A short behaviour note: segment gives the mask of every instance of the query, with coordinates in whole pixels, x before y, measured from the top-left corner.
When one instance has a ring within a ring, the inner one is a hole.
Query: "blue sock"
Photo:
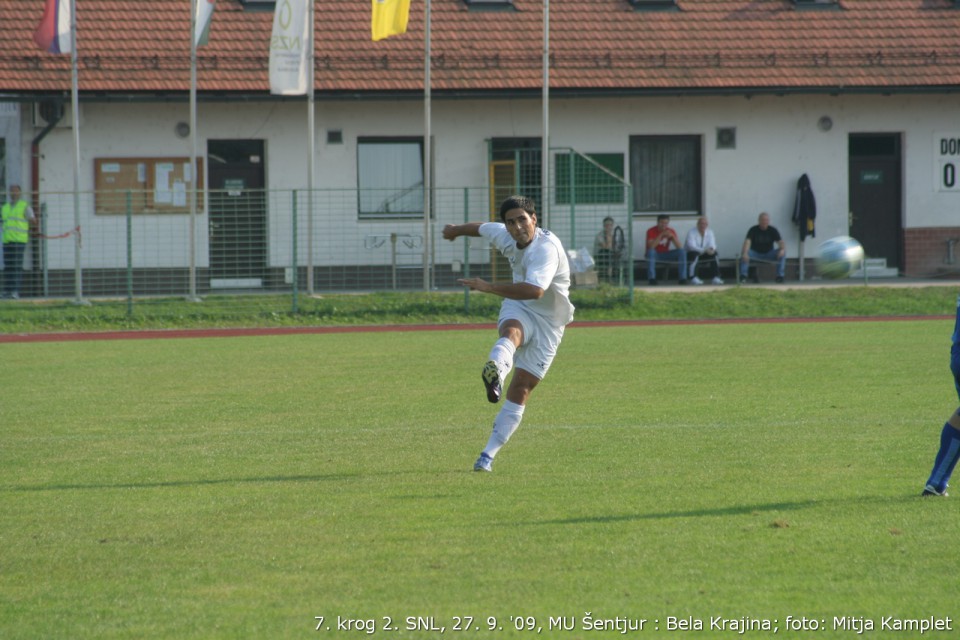
[[[927,484],[934,486],[939,491],[944,491],[960,456],[960,432],[948,423],[945,423],[941,436],[940,448],[936,457],[933,469]]]

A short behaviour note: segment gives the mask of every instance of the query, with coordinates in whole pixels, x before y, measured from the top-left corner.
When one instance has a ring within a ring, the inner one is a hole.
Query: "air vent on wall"
[[[32,116],[34,128],[44,128],[48,126],[52,123],[55,123],[56,128],[71,128],[73,120],[71,105],[59,100],[43,100],[33,104]],[[80,113],[82,117],[82,107]]]
[[[736,127],[722,127],[716,129],[716,149],[736,149]]]

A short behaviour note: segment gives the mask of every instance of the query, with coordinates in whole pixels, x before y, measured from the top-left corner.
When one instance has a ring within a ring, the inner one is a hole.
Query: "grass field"
[[[172,328],[344,326],[423,323],[428,324],[489,322],[496,318],[501,300],[495,296],[476,293],[466,296],[463,291],[431,292],[402,291],[364,294],[330,293],[299,297],[295,313],[290,295],[207,295],[202,302],[190,302],[181,297],[144,299],[135,301],[92,299],[88,305],[78,305],[69,300],[26,299],[0,302],[0,339],[5,334],[57,331],[92,331]],[[689,318],[708,319],[863,316],[923,316],[951,314],[955,308],[957,281],[935,281],[864,286],[852,282],[816,285],[693,287],[648,287],[636,290],[632,304],[628,289],[604,286],[597,289],[574,289],[571,293],[578,321],[643,320]]]
[[[948,369],[950,321],[933,320],[570,328],[552,371],[535,393],[519,430],[497,459],[492,475],[470,471],[497,410],[485,401],[478,373],[494,336],[493,330],[370,333],[201,339],[0,344],[5,377],[0,435],[0,638],[73,638],[585,638],[622,637],[617,625],[644,625],[638,637],[740,637],[742,628],[770,623],[782,637],[851,638],[869,622],[880,636],[919,637],[880,628],[904,620],[957,621],[960,580],[953,554],[960,518],[955,499],[920,499],[944,420],[958,403]],[[773,637],[772,630],[748,630],[743,637]]]

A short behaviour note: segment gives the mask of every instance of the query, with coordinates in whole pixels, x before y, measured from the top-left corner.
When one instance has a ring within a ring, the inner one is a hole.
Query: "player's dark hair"
[[[500,206],[499,213],[501,221],[505,221],[505,213],[511,210],[518,208],[522,209],[531,215],[536,215],[535,203],[532,199],[525,196],[518,195],[514,195],[505,199]]]
[[[665,219],[669,221],[670,217],[668,214],[660,214],[656,217],[658,222]]]

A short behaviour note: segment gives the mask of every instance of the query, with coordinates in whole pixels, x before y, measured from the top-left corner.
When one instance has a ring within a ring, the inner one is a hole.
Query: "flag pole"
[[[190,158],[192,189],[187,191],[190,199],[189,254],[189,301],[198,301],[196,290],[196,238],[197,196],[199,191],[197,165],[196,161],[198,150],[197,115],[197,47],[196,39],[197,17],[197,4],[199,0],[191,0],[190,45],[190,113],[191,153]]]
[[[71,86],[71,97],[74,152],[73,180],[74,186],[74,217],[75,231],[74,235],[75,247],[75,304],[84,304],[82,289],[82,265],[80,252],[82,247],[80,227],[80,160],[78,75],[77,30],[76,0],[69,0],[71,8]]]
[[[431,0],[426,0],[425,9],[425,41],[424,82],[424,156],[423,160],[424,208],[423,253],[423,285],[425,291],[429,291],[431,286],[430,248],[431,244],[431,178],[431,134],[431,4]]]
[[[547,225],[550,199],[549,188],[549,134],[550,130],[549,123],[549,68],[550,64],[549,53],[549,33],[550,29],[549,14],[549,0],[544,0],[543,11],[543,59],[542,63],[543,71],[542,98],[542,126],[543,130],[541,158],[541,201],[540,205],[541,223],[545,228]]]
[[[308,49],[308,125],[307,194],[307,286],[308,295],[314,295],[314,262],[313,258],[314,214],[313,200],[314,178],[315,146],[315,50],[314,42],[315,38],[315,0],[309,0],[308,21],[309,26]],[[294,265],[293,278],[297,278],[297,265]]]

